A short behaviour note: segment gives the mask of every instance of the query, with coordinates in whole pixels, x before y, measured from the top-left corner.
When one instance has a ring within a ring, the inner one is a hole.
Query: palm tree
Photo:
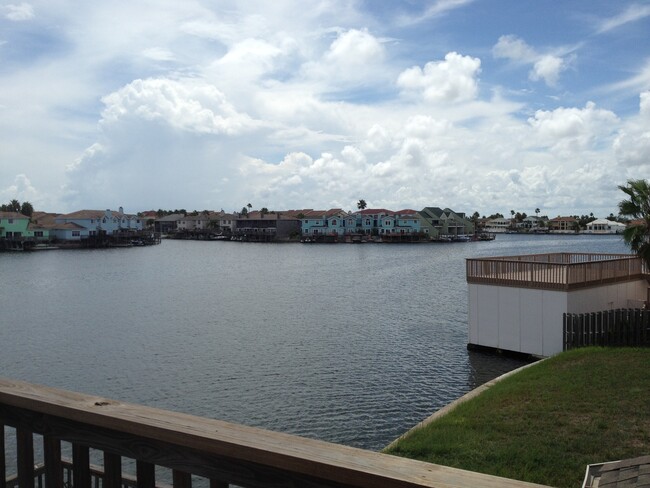
[[[9,205],[10,211],[16,212],[20,212],[20,210],[21,206],[19,201],[15,199],[12,199]]]
[[[650,268],[650,184],[647,180],[640,179],[636,180],[628,180],[627,185],[617,187],[629,197],[629,199],[620,201],[618,205],[620,215],[634,220],[628,225],[623,234],[624,240],[630,247],[645,263],[648,268]]]
[[[367,206],[367,204],[365,200],[364,199],[360,199],[357,204],[358,209],[362,210],[366,208]]]
[[[538,208],[535,209],[535,212],[537,217],[540,212],[540,209]]]

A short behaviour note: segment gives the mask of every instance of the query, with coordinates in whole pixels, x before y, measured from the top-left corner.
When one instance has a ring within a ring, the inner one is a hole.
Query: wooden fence
[[[65,488],[71,483],[64,479],[64,472],[71,473],[73,488],[97,488],[97,479],[101,478],[101,488],[121,488],[128,485],[123,475],[122,460],[136,460],[136,488],[157,488],[156,466],[170,469],[173,488],[192,488],[194,475],[208,479],[210,488],[226,488],[232,485],[248,488],[376,488],[525,488],[539,485],[432,464],[305,438],[132,404],[0,378],[0,488]],[[9,473],[5,453],[5,426],[15,429],[17,463],[15,480]],[[44,462],[41,468],[34,463],[34,433],[42,436]],[[89,455],[91,449],[98,454],[103,454],[103,468],[94,475]],[[61,442],[72,445],[72,464],[64,464]]]
[[[642,309],[618,309],[591,313],[577,314],[564,313],[563,317],[564,331],[564,350],[588,346],[608,346],[619,347],[623,346],[638,347],[650,347],[650,310]]]

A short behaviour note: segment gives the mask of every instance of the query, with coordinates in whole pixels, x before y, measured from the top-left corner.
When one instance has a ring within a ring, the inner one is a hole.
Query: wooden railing
[[[466,259],[467,282],[471,283],[555,290],[570,290],[610,283],[640,279],[647,275],[648,271],[641,259],[632,255],[616,254],[562,253]]]
[[[365,487],[516,488],[539,486],[527,483],[461,470],[239,425],[136,405],[0,378],[0,488],[7,488],[7,469],[5,461],[4,431],[6,425],[16,429],[17,483],[8,488],[34,488],[36,476],[34,461],[34,432],[43,436],[44,477],[45,488],[63,488],[64,484],[64,466],[61,455],[62,441],[72,445],[72,487],[77,488],[91,488],[92,473],[89,452],[97,450],[103,453],[102,488],[119,488],[123,485],[122,466],[123,459],[135,460],[137,488],[154,488],[156,484],[156,465],[172,469],[171,478],[174,488],[192,488],[192,474],[207,478],[211,488],[224,488],[232,484],[244,487]]]

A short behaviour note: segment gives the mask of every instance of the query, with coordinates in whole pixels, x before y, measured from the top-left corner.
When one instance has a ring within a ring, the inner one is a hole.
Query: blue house
[[[345,234],[347,213],[342,210],[337,208],[328,210],[313,210],[309,209],[298,211],[292,211],[291,213],[301,218],[301,223],[302,235],[311,237],[321,235],[341,235]]]

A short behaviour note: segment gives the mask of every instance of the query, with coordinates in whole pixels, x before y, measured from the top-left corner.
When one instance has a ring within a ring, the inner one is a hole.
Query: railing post
[[[63,472],[61,458],[61,442],[59,440],[47,435],[43,437],[44,460],[45,466],[45,484],[47,488],[63,488]]]
[[[16,428],[17,452],[18,467],[17,465],[18,483],[21,488],[34,488],[34,463],[33,440],[33,435],[31,431],[28,431],[22,428]]]
[[[103,488],[120,488],[122,483],[122,477],[121,456],[112,453],[104,452],[104,473]]]
[[[5,428],[4,424],[0,423],[0,488],[5,488],[6,478],[6,471],[5,448]]]
[[[137,460],[136,464],[137,488],[155,488],[155,467],[153,464]]]
[[[76,444],[73,444],[72,452],[73,450],[73,484],[74,488],[91,488],[91,476],[89,462],[89,447]]]
[[[192,484],[191,475],[192,474],[176,470],[173,470],[173,488],[191,488]]]
[[[210,488],[229,488],[229,484],[225,482],[217,481],[218,480],[211,479],[210,482]]]

